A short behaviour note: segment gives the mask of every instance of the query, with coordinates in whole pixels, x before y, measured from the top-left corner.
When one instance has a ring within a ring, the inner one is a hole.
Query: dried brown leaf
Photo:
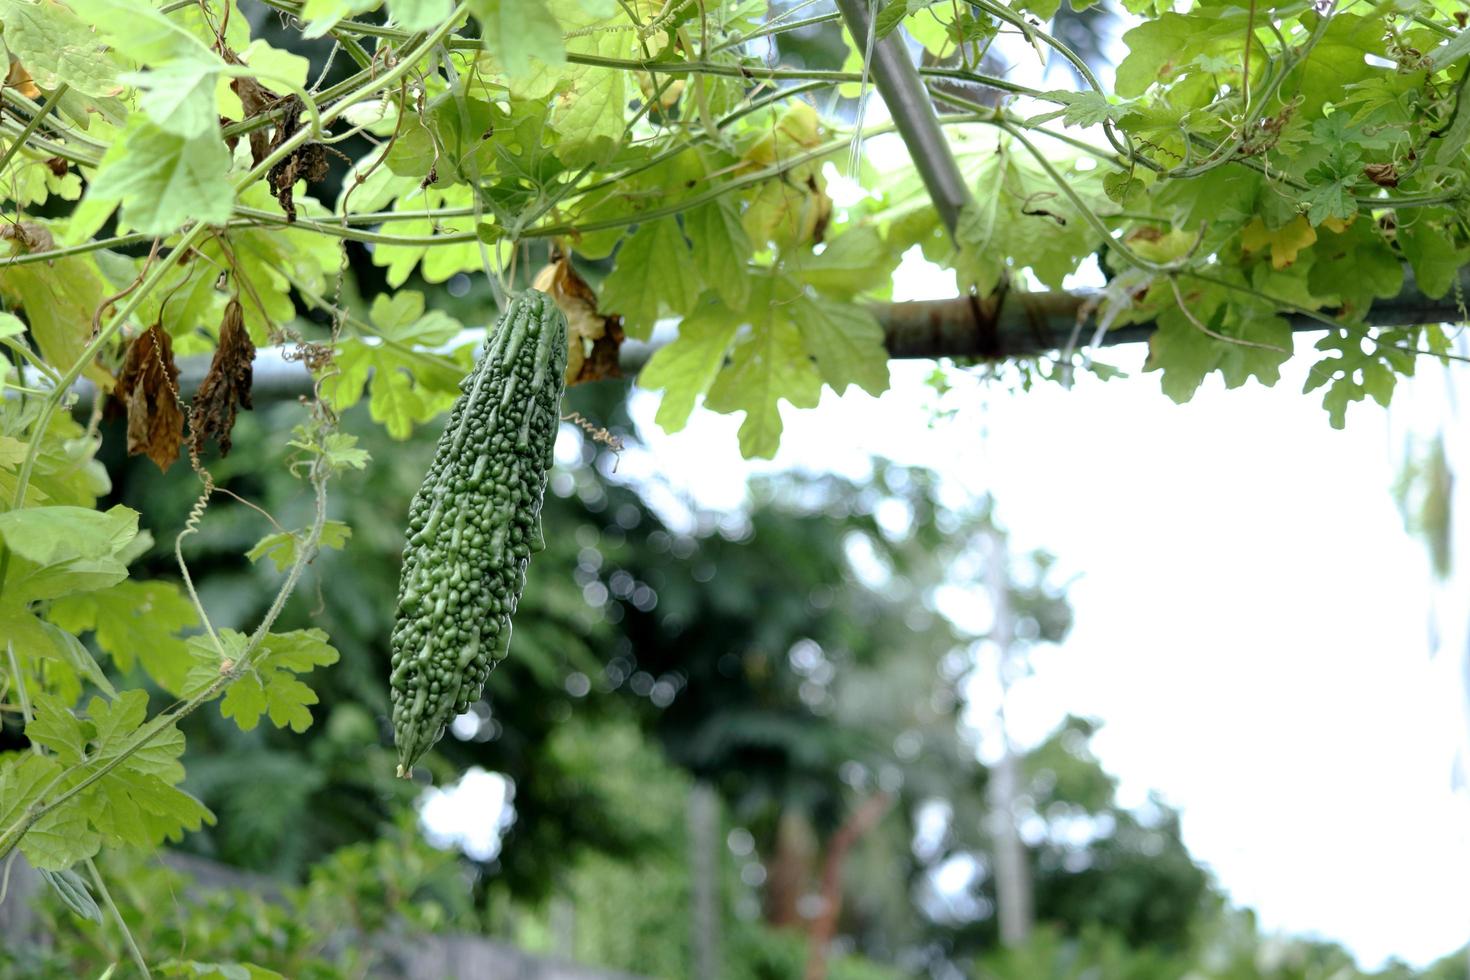
[[[268,181],[289,222],[294,222],[296,214],[293,186],[299,180],[315,183],[325,179],[328,174],[326,146],[318,142],[307,142],[293,151],[273,166],[267,175]],[[285,114],[276,127],[276,135],[269,149],[274,150],[299,129],[302,104],[294,95],[284,102]]]
[[[21,221],[22,222],[0,225],[0,241],[14,242],[17,253],[45,252],[54,249],[54,239],[48,228],[35,222]]]
[[[114,393],[127,407],[127,450],[130,455],[144,454],[163,471],[167,471],[177,458],[183,436],[184,420],[178,397],[178,370],[174,359],[169,335],[156,324],[133,340],[127,350]]]
[[[9,64],[6,86],[14,89],[27,98],[33,99],[40,99],[43,93],[34,82],[31,75],[19,60],[12,59]]]
[[[1377,186],[1389,188],[1396,188],[1399,183],[1399,176],[1396,166],[1391,162],[1372,163],[1365,166],[1363,171],[1365,176]]]
[[[206,440],[213,439],[218,443],[221,456],[227,456],[231,446],[231,433],[236,420],[237,407],[252,408],[251,395],[255,349],[244,326],[241,306],[237,298],[232,298],[226,307],[220,330],[219,342],[208,372],[199,387],[190,409],[191,448],[197,454],[202,453]]]
[[[242,76],[231,80],[231,88],[239,98],[246,118],[258,115],[269,110],[276,100],[265,88],[252,78]],[[267,156],[271,149],[271,139],[265,128],[250,131],[249,138],[253,165],[257,165]]]
[[[567,256],[559,254],[535,276],[533,287],[550,295],[567,318],[569,347],[566,378],[569,385],[622,376],[619,367],[619,349],[623,339],[621,320],[617,315],[605,317],[597,313],[598,299],[594,291],[578,274]]]

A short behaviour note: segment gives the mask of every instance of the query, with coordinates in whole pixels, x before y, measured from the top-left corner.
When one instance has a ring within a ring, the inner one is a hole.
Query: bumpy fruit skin
[[[395,623],[392,635],[391,701],[400,776],[406,776],[418,759],[438,741],[448,723],[479,697],[491,669],[508,651],[512,618],[521,595],[530,554],[541,550],[540,514],[558,426],[567,350],[566,321],[550,296],[530,289],[514,297],[487,341],[478,364],[464,380],[428,473],[411,503]]]

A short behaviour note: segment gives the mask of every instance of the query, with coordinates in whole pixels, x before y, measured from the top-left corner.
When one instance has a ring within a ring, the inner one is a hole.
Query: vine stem
[[[69,88],[65,82],[59,84],[39,107],[27,124],[0,157],[0,171],[4,171],[16,154],[58,102]]]
[[[94,884],[102,898],[105,905],[119,927],[128,951],[138,968],[144,980],[151,980],[152,975],[142,954],[129,928],[104,881],[92,858],[86,858],[85,864]]]

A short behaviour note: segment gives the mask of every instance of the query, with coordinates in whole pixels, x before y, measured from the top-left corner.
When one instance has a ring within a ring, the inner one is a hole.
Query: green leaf
[[[90,887],[75,871],[68,869],[57,871],[41,869],[40,874],[47,882],[70,910],[79,917],[100,924],[102,920],[102,914],[91,894]]]
[[[264,40],[255,39],[239,55],[249,68],[258,73],[257,79],[263,87],[285,97],[291,94],[291,89],[282,84],[283,80],[305,88],[311,63],[308,58],[272,46]]]
[[[453,8],[452,0],[391,0],[389,7],[391,13],[400,26],[409,31],[428,31],[447,19]]]
[[[1158,328],[1150,338],[1146,370],[1162,370],[1162,391],[1179,404],[1189,400],[1209,373],[1219,370],[1230,388],[1241,386],[1252,375],[1267,386],[1279,380],[1279,366],[1290,357],[1292,335],[1289,323],[1279,317],[1252,312],[1244,315],[1223,301],[1211,290],[1195,294],[1185,293],[1188,314],[1177,305],[1166,307],[1157,317]],[[1206,329],[1225,338],[1212,337]]]
[[[629,81],[628,73],[622,70],[586,67],[574,74],[568,65],[565,71],[571,82],[571,90],[558,97],[557,129],[563,136],[556,149],[556,156],[569,167],[577,167],[607,159],[623,142]],[[571,39],[569,49],[579,54],[623,59],[643,57],[636,36],[630,32],[598,32]]]
[[[60,699],[44,691],[38,691],[34,699],[34,717],[25,727],[26,736],[33,742],[51,750],[66,765],[76,765],[82,760],[88,739],[79,720]]]
[[[1400,214],[1396,235],[1396,239],[1414,274],[1416,285],[1427,297],[1438,298],[1444,296],[1455,282],[1464,266],[1470,263],[1470,246],[1455,243],[1450,234],[1449,225],[1441,223],[1450,220],[1448,212],[1416,209],[1408,215]]]
[[[217,57],[209,47],[180,23],[172,20],[149,3],[138,0],[69,0],[69,6],[107,38],[119,53],[140,63],[153,64],[174,60],[205,62],[218,61]]]
[[[889,380],[888,353],[884,345],[884,328],[867,309],[847,303],[801,295],[790,305],[789,312],[799,330],[803,344],[813,357],[824,380],[839,394],[843,394],[851,383],[876,396],[887,389]]]
[[[349,468],[363,470],[370,458],[368,451],[356,447],[357,437],[351,434],[336,432],[327,433],[325,439],[318,444],[312,441],[311,436],[300,425],[292,432],[297,438],[292,440],[288,445],[321,456],[331,468],[334,474]]]
[[[1080,92],[1054,90],[1043,93],[1042,98],[1063,104],[1066,108],[1027,119],[1029,125],[1060,116],[1065,126],[1077,126],[1086,127],[1103,124],[1108,121],[1119,122],[1130,110],[1130,102],[1113,103],[1102,93],[1090,89]]]
[[[1044,22],[1049,21],[1055,16],[1060,6],[1061,0],[1019,0],[1016,4],[1018,9],[1033,13],[1037,19]]]
[[[409,341],[370,344],[358,338],[342,339],[332,365],[334,373],[323,379],[322,393],[337,412],[358,403],[371,376],[370,414],[397,440],[409,437],[415,424],[429,421],[448,408],[459,394],[458,383],[469,370],[470,345],[459,349],[454,360],[420,350]],[[459,333],[459,325],[436,311],[410,324],[394,328],[409,337],[435,338]],[[337,440],[332,443],[343,455],[341,463],[358,467],[367,458],[349,442]]]
[[[483,44],[512,81],[524,79],[545,68],[557,69],[566,63],[565,50],[560,26],[541,0],[472,0],[470,7],[472,13],[481,24]],[[621,127],[622,106],[618,106],[618,122]]]
[[[185,773],[178,759],[184,749],[184,736],[171,724],[141,748],[123,758],[85,793],[91,823],[108,843],[152,847],[168,839],[180,839],[184,830],[198,830],[203,822],[214,822],[210,811],[190,795],[175,787]],[[93,697],[86,711],[94,727],[92,759],[100,763],[119,759],[135,740],[146,719],[148,699],[145,691],[125,691],[110,703]]]
[[[117,692],[108,678],[92,655],[76,636],[48,622],[40,622],[40,628],[51,640],[52,657],[66,664],[79,676],[85,678],[109,697],[115,697]]]
[[[620,245],[613,271],[603,282],[598,308],[603,314],[621,313],[627,336],[647,340],[662,308],[683,314],[693,307],[698,295],[698,274],[688,246],[675,219],[663,218],[642,225]]]
[[[381,335],[388,340],[429,347],[442,346],[460,333],[463,328],[459,321],[439,310],[432,310],[425,314],[425,300],[421,293],[410,290],[401,290],[395,293],[379,293],[374,299],[369,317],[381,331]]]
[[[1117,67],[1114,88],[1118,96],[1129,98],[1143,94],[1152,83],[1170,83],[1199,55],[1217,52],[1221,47],[1238,41],[1245,29],[1243,11],[1232,11],[1224,18],[1218,13],[1195,10],[1189,15],[1167,12],[1154,19],[1148,19],[1125,33],[1122,39],[1130,52]]]
[[[80,801],[75,798],[56,807],[32,824],[19,843],[20,850],[35,867],[43,870],[60,871],[97,853],[100,843],[99,836],[88,828],[86,811]],[[0,763],[0,829],[7,829],[19,822],[29,807],[36,803],[62,772],[61,764],[53,757],[26,753],[22,757],[11,756]]]
[[[685,426],[697,399],[709,389],[724,362],[726,354],[743,320],[740,314],[714,296],[708,294],[702,303],[681,321],[678,334],[674,341],[656,351],[639,374],[638,384],[646,388],[663,388],[664,392],[655,416],[656,423],[668,433],[677,432]]]
[[[281,532],[264,537],[246,553],[247,559],[254,563],[265,557],[270,557],[278,572],[284,572],[295,563],[303,531],[293,532]],[[342,549],[351,535],[351,527],[341,522],[328,520],[323,526],[319,543],[323,548]]]
[[[226,176],[230,163],[229,153],[214,132],[190,138],[167,132],[141,114],[130,121],[127,128],[104,156],[86,195],[89,200],[121,202],[123,222],[146,234],[166,235],[193,221],[221,224],[229,219],[234,203],[233,190]]]
[[[70,593],[108,587],[127,577],[125,558],[132,557],[132,545],[138,536],[136,512],[119,505],[104,513],[69,505],[51,505],[0,513],[0,539],[9,547],[15,558],[8,564],[4,587],[8,598],[26,600],[50,599]]]
[[[790,263],[792,270],[805,282],[824,292],[845,297],[887,285],[900,258],[886,244],[875,228],[864,226],[850,229],[828,242],[819,254],[802,256],[799,261]]]
[[[181,694],[185,676],[195,660],[179,634],[199,626],[197,612],[178,587],[169,582],[128,580],[104,589],[81,594],[63,596],[51,603],[46,615],[51,622],[75,634],[94,629],[97,646],[110,655],[120,671],[127,672],[137,663],[163,688],[175,694]]]
[[[727,195],[693,209],[684,215],[684,229],[692,246],[692,257],[699,280],[716,290],[729,306],[742,310],[750,294],[748,260],[754,250],[734,203]]]
[[[138,534],[138,513],[120,504],[105,512],[70,506],[44,506],[0,513],[0,537],[15,554],[39,565],[50,565],[74,559],[94,559],[112,556],[132,541]]]
[[[123,80],[138,87],[143,92],[138,105],[157,128],[168,134],[190,139],[207,136],[218,139],[218,110],[216,98],[216,85],[224,62],[179,61],[145,72],[134,72],[123,76]]]
[[[0,338],[18,336],[25,332],[26,326],[19,318],[12,313],[6,312],[0,312]],[[4,438],[23,446],[25,445],[9,437],[0,437]]]
[[[739,429],[740,448],[745,458],[772,458],[778,448],[783,425],[778,406],[783,398],[797,408],[816,407],[823,382],[808,354],[797,326],[773,305],[770,285],[768,280],[753,292],[751,332],[734,346],[729,366],[722,370],[711,387],[705,403],[711,410],[724,413],[744,411],[746,416]]]
[[[341,19],[379,9],[383,0],[306,0],[301,9],[301,18],[307,22],[307,26],[301,35],[306,38],[313,38],[323,36]]]
[[[1322,299],[1333,300],[1343,309],[1343,316],[1350,319],[1366,314],[1374,298],[1396,297],[1403,285],[1402,264],[1373,222],[1359,219],[1337,234],[1324,227],[1313,250],[1314,258],[1307,281],[1311,292]]]
[[[1305,192],[1302,201],[1307,207],[1307,215],[1313,226],[1320,225],[1322,221],[1330,219],[1347,220],[1357,215],[1358,206],[1352,195],[1354,180],[1315,183]]]
[[[51,365],[69,367],[80,358],[90,337],[92,315],[114,288],[110,286],[90,256],[74,256],[51,261],[11,267],[0,265],[0,293],[23,311],[36,346]],[[89,366],[85,374],[94,381],[110,385],[109,376],[99,367]]]
[[[255,728],[261,716],[267,714],[277,728],[290,727],[298,733],[305,731],[313,722],[309,706],[318,702],[317,695],[294,675],[337,662],[338,653],[327,641],[327,635],[318,628],[267,635],[246,673],[227,687],[220,714],[233,719],[246,732]],[[231,630],[221,630],[220,636],[227,649],[238,652],[245,649],[246,637]]]
[[[1146,189],[1143,181],[1133,176],[1127,171],[1116,171],[1105,174],[1103,178],[1103,189],[1108,198],[1116,203],[1123,204],[1131,197]]]
[[[99,47],[96,37],[85,22],[62,4],[24,0],[0,0],[0,21],[4,26],[4,42],[10,53],[23,63],[37,84],[47,90],[55,90],[63,81],[73,90],[96,98],[116,95],[120,89],[117,65],[113,57]]]
[[[1044,285],[1059,289],[1085,256],[1095,250],[1102,238],[1069,199],[1060,194],[1049,176],[1016,144],[1004,143],[1002,152],[988,154],[978,169],[974,199],[962,209],[956,231],[958,253],[953,262],[963,285],[973,285],[984,295],[994,290],[1009,266],[1029,266]],[[1077,170],[1076,161],[1058,157],[1051,161],[1083,201],[1093,208],[1106,201],[1099,169]]]
[[[875,37],[880,40],[894,32],[906,17],[930,6],[933,0],[890,0],[878,13],[874,22]],[[865,45],[865,39],[859,39],[859,46]]]

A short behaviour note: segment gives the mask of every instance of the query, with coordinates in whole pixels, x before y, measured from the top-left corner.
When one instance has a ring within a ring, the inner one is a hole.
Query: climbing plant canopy
[[[1365,396],[1384,404],[1421,360],[1454,358],[1448,319],[1463,319],[1458,272],[1470,257],[1466,191],[1470,41],[1461,4],[1440,0],[1124,0],[1130,25],[1111,88],[1046,28],[1061,0],[843,0],[837,6],[704,0],[0,0],[0,38],[9,64],[0,113],[0,346],[0,698],[24,720],[32,751],[0,757],[0,859],[18,845],[82,914],[98,914],[83,880],[102,886],[89,861],[102,846],[153,846],[213,817],[181,789],[179,716],[212,701],[240,726],[308,727],[315,696],[299,677],[337,658],[321,631],[271,632],[279,610],[318,549],[346,545],[351,529],[325,517],[329,480],[370,461],[336,420],[358,401],[397,439],[445,412],[476,355],[459,322],[425,300],[432,286],[464,273],[499,300],[532,282],[553,295],[570,321],[569,383],[613,371],[622,339],[649,340],[658,320],[677,324],[640,372],[638,384],[661,392],[657,423],[675,431],[696,407],[742,415],[741,452],[769,458],[780,444],[780,403],[811,408],[824,388],[884,391],[901,306],[889,304],[893,270],[910,249],[953,271],[976,331],[1016,297],[1057,290],[1094,255],[1109,284],[1075,309],[1081,341],[1145,322],[1165,395],[1183,401],[1214,371],[1230,386],[1277,382],[1301,323],[1321,330],[1308,377],[1335,425]],[[169,533],[182,541],[209,517],[212,454],[227,452],[236,410],[250,405],[251,358],[270,344],[312,377],[294,438],[280,453],[316,504],[308,527],[273,527],[248,556],[280,568],[282,589],[263,622],[248,631],[211,623],[179,556],[182,584],[129,578],[127,565],[153,543],[128,508],[95,509],[109,479],[94,457],[104,401],[125,411],[127,448],[169,468],[183,452],[202,486],[198,506]],[[1064,67],[1075,86],[1041,90],[1011,81],[992,55],[999,38]],[[848,50],[842,67],[818,69],[781,57],[783,35],[825,34]],[[97,655],[127,673],[137,664],[176,701],[152,716],[143,690],[116,691]],[[1461,312],[1425,323],[1375,320],[1375,304],[1406,295]],[[362,245],[387,287],[358,303],[348,257]],[[198,390],[180,391],[178,359],[211,360]]]

